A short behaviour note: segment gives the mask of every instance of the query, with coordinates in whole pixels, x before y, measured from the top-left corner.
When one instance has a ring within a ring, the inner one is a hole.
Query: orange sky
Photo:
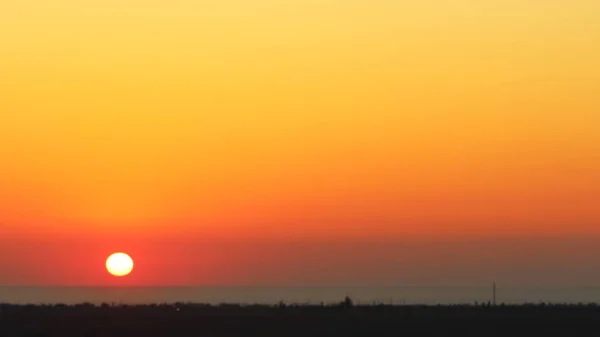
[[[434,282],[436,254],[456,257],[455,266],[469,271],[465,257],[472,241],[485,240],[495,247],[492,258],[500,266],[523,260],[509,258],[512,243],[526,238],[539,243],[541,260],[583,265],[588,253],[567,257],[538,238],[566,238],[559,244],[577,248],[576,241],[600,236],[600,4],[594,0],[421,1],[267,0],[183,1],[133,0],[84,3],[73,0],[1,1],[0,7],[0,284],[116,284],[103,270],[103,260],[115,249],[134,254],[136,271],[125,284],[251,284],[338,283]],[[440,242],[463,242],[446,251],[434,248],[426,255],[406,242],[430,246]],[[530,282],[508,268],[497,271],[513,282]],[[411,266],[398,274],[388,272],[398,258]],[[339,267],[330,269],[321,256],[330,249],[332,257],[324,260]],[[378,254],[376,241],[394,247]],[[467,278],[454,275],[447,282],[464,282]],[[155,270],[168,268],[168,276]]]

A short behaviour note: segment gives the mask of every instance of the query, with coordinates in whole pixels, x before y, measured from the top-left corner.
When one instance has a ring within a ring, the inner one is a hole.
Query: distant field
[[[97,337],[153,337],[205,336],[209,337],[294,336],[567,336],[592,335],[600,329],[600,306],[591,305],[453,306],[355,306],[350,301],[331,306],[267,306],[211,305],[189,304],[132,306],[87,305],[21,306],[0,305],[0,337],[27,336],[68,337],[72,336]]]

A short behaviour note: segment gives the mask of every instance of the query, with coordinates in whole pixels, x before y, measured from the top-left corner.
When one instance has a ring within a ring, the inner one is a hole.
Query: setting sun
[[[131,273],[133,266],[133,262],[132,258],[128,255],[124,253],[114,253],[107,259],[106,263],[106,267],[109,273],[115,276],[125,276]]]

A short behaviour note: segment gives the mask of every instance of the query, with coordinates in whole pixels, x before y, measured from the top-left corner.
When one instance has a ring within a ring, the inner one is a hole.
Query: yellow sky
[[[186,233],[207,231],[227,236],[378,237],[485,235],[500,230],[507,235],[526,235],[540,231],[552,234],[598,234],[600,177],[600,10],[599,1],[399,1],[310,0],[306,1],[134,1],[10,0],[0,2],[0,229],[26,233],[40,228],[57,232],[152,228]]]

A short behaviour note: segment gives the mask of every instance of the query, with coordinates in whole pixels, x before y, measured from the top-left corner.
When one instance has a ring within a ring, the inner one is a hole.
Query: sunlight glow
[[[131,273],[133,266],[133,262],[132,258],[128,255],[124,253],[114,253],[107,259],[106,263],[106,267],[109,273],[115,276],[125,276]]]

